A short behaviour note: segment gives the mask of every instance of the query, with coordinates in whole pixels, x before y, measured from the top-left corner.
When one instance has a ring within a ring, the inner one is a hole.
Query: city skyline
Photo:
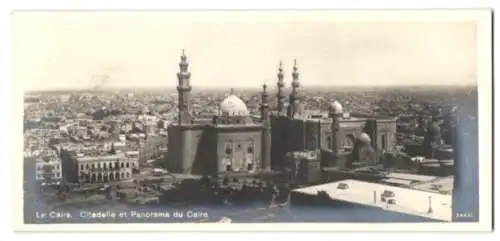
[[[328,17],[303,21],[307,18],[295,12],[272,18],[264,14],[262,19],[256,20],[253,12],[239,12],[243,19],[236,20],[236,15],[227,14],[223,19],[219,13],[127,12],[104,13],[94,12],[17,12],[14,16],[13,48],[14,80],[22,83],[25,91],[64,89],[87,89],[98,86],[105,89],[126,88],[170,88],[176,86],[179,59],[182,49],[186,50],[192,75],[191,85],[200,87],[249,88],[258,88],[264,83],[274,86],[278,64],[283,61],[286,87],[290,86],[293,61],[297,58],[301,86],[357,86],[474,85],[476,81],[476,25],[474,21],[458,20],[425,20],[428,15],[422,14],[420,20],[412,19],[393,21],[385,20],[371,21],[365,20],[351,21],[341,18]]]

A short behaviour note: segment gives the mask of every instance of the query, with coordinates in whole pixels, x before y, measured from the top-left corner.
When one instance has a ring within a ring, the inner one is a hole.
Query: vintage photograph
[[[492,79],[480,64],[490,64],[479,46],[483,38],[491,39],[491,32],[484,32],[478,17],[492,21],[490,11],[398,11],[337,11],[51,11],[16,11],[12,14],[13,30],[13,79],[23,94],[23,155],[20,159],[20,199],[18,205],[24,225],[126,223],[362,223],[480,223],[480,213],[480,198],[491,199],[491,170],[481,170],[480,163],[491,167],[492,159],[481,158],[478,150],[480,141],[479,123],[482,116],[479,99],[486,89],[491,96]],[[492,142],[482,142],[491,149]]]

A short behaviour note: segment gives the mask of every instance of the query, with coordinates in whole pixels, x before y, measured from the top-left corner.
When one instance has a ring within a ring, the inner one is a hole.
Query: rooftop
[[[120,154],[105,154],[101,155],[85,156],[78,156],[77,159],[79,161],[95,161],[100,160],[98,161],[114,160],[122,158],[126,157],[125,156],[123,153],[118,153]]]
[[[318,191],[324,191],[333,199],[369,206],[376,207],[392,211],[444,221],[451,221],[452,215],[452,196],[448,195],[392,186],[367,182],[355,180],[345,180],[343,181],[335,182],[313,186],[292,190],[295,192],[314,196],[318,195]],[[397,204],[389,204],[380,201],[380,195],[386,190],[391,191],[395,194],[394,198]],[[344,183],[348,185],[348,189],[339,189],[337,188],[340,183]],[[429,201],[432,208],[432,212],[428,214],[429,206]]]
[[[395,172],[387,174],[387,178],[404,180],[411,181],[430,181],[435,179],[439,177],[433,176],[420,175],[405,173],[393,173]]]
[[[454,179],[453,175],[448,177],[437,178],[435,179],[430,181],[417,183],[411,185],[411,188],[424,191],[433,192],[450,193],[451,195],[453,188]]]

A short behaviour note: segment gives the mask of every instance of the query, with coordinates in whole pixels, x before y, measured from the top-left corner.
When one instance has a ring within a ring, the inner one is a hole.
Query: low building
[[[56,185],[60,184],[63,179],[62,172],[61,163],[61,159],[55,155],[50,156],[43,156],[36,159],[35,179],[42,185]]]

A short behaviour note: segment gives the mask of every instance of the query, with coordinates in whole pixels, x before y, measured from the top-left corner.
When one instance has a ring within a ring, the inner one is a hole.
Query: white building
[[[60,184],[63,179],[61,161],[59,157],[55,155],[50,156],[44,156],[37,158],[36,163],[35,175],[35,179],[43,185],[56,185]]]
[[[72,165],[65,166],[69,172],[76,170],[77,182],[82,183],[92,183],[125,180],[132,178],[133,170],[139,168],[138,155],[127,155],[127,153],[116,153],[118,154],[113,154],[89,156],[80,154],[70,162]]]

